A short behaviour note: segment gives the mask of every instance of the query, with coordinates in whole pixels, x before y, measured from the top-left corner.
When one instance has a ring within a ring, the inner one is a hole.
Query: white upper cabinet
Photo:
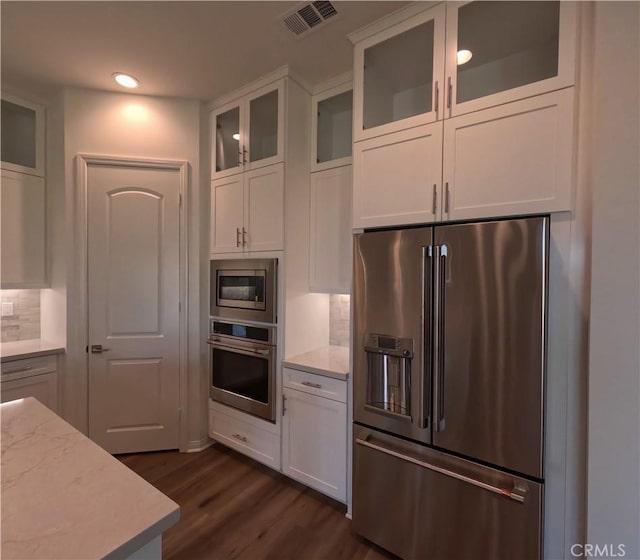
[[[239,253],[244,252],[282,250],[284,241],[284,163],[252,170],[246,173],[211,181],[211,209],[210,250],[211,254],[222,253]]]
[[[262,87],[239,98],[214,109],[210,114],[211,142],[211,179],[218,179],[238,173],[281,162],[284,158],[284,79]]]
[[[353,227],[366,228],[572,210],[573,183],[576,44],[578,2],[542,1],[479,1],[475,2],[448,2],[427,8],[415,3],[354,35],[354,86]]]
[[[441,218],[442,139],[442,122],[437,122],[359,142],[354,145],[353,182],[353,228],[366,228],[432,222]]]
[[[509,1],[480,1],[476,2],[448,2],[446,17],[446,92],[446,116],[455,116],[574,85],[575,79],[576,17],[576,2],[543,1],[533,2]]]
[[[1,109],[1,162],[2,169],[44,177],[45,166],[44,143],[44,107],[2,92]]]
[[[45,216],[45,191],[44,178],[26,174],[3,170],[0,187],[1,231],[1,280],[0,284],[2,288],[39,288],[46,287]]]
[[[574,104],[572,87],[449,119],[444,123],[444,191],[443,220],[457,220],[564,211],[572,209],[572,163],[574,140]]]
[[[313,96],[312,101],[311,172],[313,172],[351,164],[352,148],[353,108],[353,92],[351,80]]]
[[[444,75],[445,4],[440,4],[410,19],[401,22],[357,43],[354,52],[354,141],[358,141],[435,121],[441,118],[442,79]]]
[[[352,247],[351,228],[351,202],[352,198],[351,185],[352,167],[348,165],[311,174],[310,243],[310,291],[315,292],[337,294],[349,294],[351,286]]]

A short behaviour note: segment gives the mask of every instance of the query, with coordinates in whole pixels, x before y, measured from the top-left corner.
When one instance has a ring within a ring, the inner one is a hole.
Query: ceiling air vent
[[[314,2],[302,4],[282,16],[282,19],[287,29],[297,36],[300,36],[325,24],[328,19],[337,15],[338,12],[332,3],[328,1],[314,1]]]

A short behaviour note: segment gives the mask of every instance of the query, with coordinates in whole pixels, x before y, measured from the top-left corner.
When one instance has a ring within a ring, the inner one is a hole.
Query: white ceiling
[[[352,68],[352,46],[346,34],[402,7],[408,2],[373,1],[333,2],[339,14],[322,28],[298,38],[285,28],[279,16],[301,3],[265,1],[135,2],[121,1],[99,2],[30,2],[1,0],[2,83],[18,90],[46,98],[63,85],[122,91],[112,80],[112,72],[121,71],[137,76],[142,85],[136,91],[142,94],[203,99],[213,99],[286,64],[311,84],[319,83]]]

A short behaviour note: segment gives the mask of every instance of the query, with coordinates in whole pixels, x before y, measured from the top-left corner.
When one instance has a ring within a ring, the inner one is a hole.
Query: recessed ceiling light
[[[134,77],[130,75],[118,72],[113,74],[113,76],[116,82],[124,87],[131,88],[135,88],[139,86],[139,81]]]
[[[457,64],[460,65],[467,63],[472,57],[472,53],[471,51],[466,49],[462,49],[457,52]]]
[[[239,141],[240,137],[239,133],[236,133],[232,135],[233,139]]]

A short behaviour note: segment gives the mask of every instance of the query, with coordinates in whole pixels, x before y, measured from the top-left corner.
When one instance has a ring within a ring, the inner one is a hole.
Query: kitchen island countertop
[[[3,557],[25,559],[125,559],[144,547],[147,555],[151,545],[155,545],[153,556],[159,558],[160,534],[179,520],[179,506],[47,408],[33,397],[2,403],[0,408],[2,461],[1,493],[2,526],[1,543]]]

